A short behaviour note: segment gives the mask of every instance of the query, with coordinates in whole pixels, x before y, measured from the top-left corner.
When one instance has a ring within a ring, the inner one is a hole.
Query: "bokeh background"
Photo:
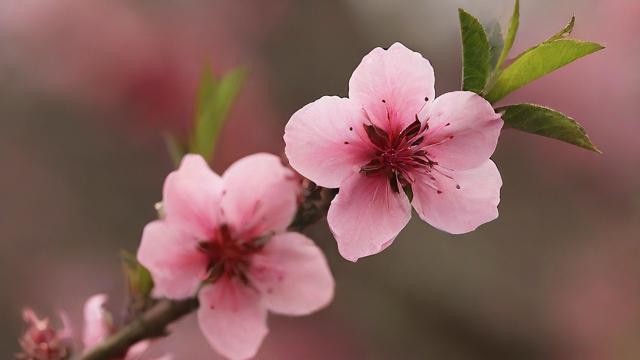
[[[219,172],[238,158],[256,151],[283,152],[282,127],[295,110],[325,94],[346,95],[349,76],[367,51],[399,41],[425,55],[435,67],[438,94],[459,89],[461,54],[456,8],[462,6],[485,21],[507,22],[513,7],[512,0],[270,0],[154,0],[0,0],[0,354],[7,359],[18,350],[16,339],[23,330],[20,311],[26,304],[51,317],[64,308],[80,332],[82,302],[93,293],[107,292],[117,316],[125,295],[118,257],[119,249],[136,250],[143,225],[155,216],[153,204],[160,199],[163,179],[173,168],[161,138],[164,131],[183,133],[191,122],[195,89],[204,61],[210,61],[218,74],[241,64],[252,71],[224,130],[213,167]],[[270,331],[258,359],[487,359],[623,360],[640,358],[640,101],[639,0],[522,0],[521,30],[513,53],[540,42],[563,27],[574,12],[578,19],[574,37],[601,42],[608,47],[509,96],[503,103],[535,102],[561,110],[581,121],[604,154],[598,155],[555,141],[504,130],[495,158],[504,179],[499,219],[466,236],[451,236],[414,219],[385,253],[351,264],[341,258],[324,222],[308,231],[326,252],[337,280],[336,300],[328,309],[307,318],[270,317]],[[175,335],[154,345],[153,353],[173,352],[177,359],[216,359],[200,333],[193,316],[177,324]]]

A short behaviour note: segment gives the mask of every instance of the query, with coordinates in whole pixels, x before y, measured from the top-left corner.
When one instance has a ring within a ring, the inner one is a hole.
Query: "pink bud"
[[[19,340],[22,352],[16,355],[17,359],[36,360],[59,360],[68,359],[71,354],[71,332],[66,314],[60,313],[63,325],[62,329],[57,329],[52,326],[48,318],[39,319],[32,309],[26,308],[23,312],[23,317],[28,327],[24,334]]]

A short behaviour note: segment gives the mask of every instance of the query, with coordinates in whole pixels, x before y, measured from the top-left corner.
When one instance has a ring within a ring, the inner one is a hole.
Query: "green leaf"
[[[216,142],[230,108],[233,102],[238,94],[246,75],[245,69],[236,69],[227,73],[220,79],[216,79],[209,66],[204,71],[201,81],[198,93],[198,99],[194,129],[191,135],[190,152],[202,155],[205,159],[210,160],[213,156]]]
[[[569,22],[562,30],[551,37],[544,42],[550,42],[568,37],[571,33],[573,30],[575,23],[575,16],[572,16],[571,20]]]
[[[539,105],[531,104],[519,104],[499,108],[495,111],[503,113],[502,118],[505,124],[515,129],[559,140],[593,151],[600,153],[600,151],[591,141],[587,135],[583,127],[573,119],[557,111]]]
[[[580,58],[597,51],[603,49],[602,45],[591,42],[587,42],[571,39],[559,39],[549,42],[545,42],[534,48],[527,51],[513,61],[505,70],[501,72],[496,81],[485,97],[489,101],[493,103],[503,98],[510,93],[531,82],[568,64]]]
[[[504,45],[496,66],[496,69],[500,69],[506,60],[512,47],[514,43],[519,26],[519,0],[516,0],[513,13],[510,22],[509,28],[504,41]]]
[[[575,25],[575,16],[571,16],[573,17],[565,27],[555,34],[546,40],[539,44],[526,50],[520,54],[516,58],[516,60],[526,54],[535,49],[541,45],[553,42],[557,40],[568,38],[572,31]]]
[[[137,304],[144,304],[148,300],[154,285],[150,272],[142,265],[138,261],[134,254],[124,250],[121,253],[123,270],[127,281],[128,289],[131,301]]]
[[[491,55],[490,60],[490,68],[495,68],[497,64],[502,51],[504,47],[504,41],[500,25],[497,21],[493,21],[488,23],[483,24],[486,31],[488,40],[489,42]]]
[[[490,73],[491,50],[486,32],[478,19],[469,14],[462,9],[459,9],[459,13],[462,41],[463,63],[463,90],[471,91],[480,93],[484,88]]]

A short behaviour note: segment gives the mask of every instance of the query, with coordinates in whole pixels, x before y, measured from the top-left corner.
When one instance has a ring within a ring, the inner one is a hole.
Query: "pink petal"
[[[207,239],[211,237],[215,229],[222,183],[220,177],[212,171],[201,156],[191,154],[184,157],[178,170],[170,173],[165,182],[163,193],[163,208],[168,221],[200,239]]]
[[[198,240],[185,232],[168,224],[165,220],[150,222],[144,229],[140,246],[137,255],[138,260],[150,271],[154,281],[154,295],[158,297],[165,297],[173,299],[184,299],[194,295],[206,272],[207,260],[204,254],[197,250]]]
[[[266,324],[267,309],[260,303],[260,295],[258,291],[235,280],[223,278],[217,282],[202,289],[199,295],[200,307],[197,314],[201,330],[210,344],[217,352],[230,359],[246,359],[254,357],[268,331]]]
[[[143,340],[145,341],[140,341],[132,346],[130,347],[125,356],[124,360],[139,360],[143,354],[147,351],[151,344],[151,342],[147,340]]]
[[[74,335],[74,332],[68,314],[64,311],[59,311],[59,316],[62,324],[62,328],[58,330],[58,337],[61,339],[69,340],[73,339]]]
[[[175,358],[170,354],[166,354],[159,357],[152,359],[155,360],[172,360]]]
[[[339,193],[332,202],[327,215],[328,222],[338,244],[340,254],[347,260],[356,261],[362,257],[375,254],[381,251],[389,245],[408,222],[411,215],[410,205],[407,197],[402,190],[398,194],[392,190],[386,177],[370,177],[357,173],[350,177],[341,185]]]
[[[83,343],[86,351],[101,342],[109,336],[112,332],[114,330],[112,317],[105,308],[105,305],[108,300],[107,294],[99,294],[91,297],[85,302],[84,309],[84,318]]]
[[[148,357],[143,358],[142,356],[145,354],[151,345],[151,341],[147,340],[144,340],[137,343],[130,347],[125,356],[123,360],[136,360],[147,359]],[[153,360],[172,360],[173,356],[170,354],[165,354],[161,356],[153,358]]]
[[[221,206],[225,221],[232,225],[236,231],[245,234],[245,237],[259,236],[271,231],[279,232],[285,229],[291,222],[297,210],[297,199],[300,189],[300,182],[293,172],[282,164],[280,158],[274,155],[265,153],[259,153],[242,158],[230,166],[223,175],[224,188],[221,200]]]
[[[451,180],[439,174],[434,173],[440,193],[427,184],[434,182],[424,177],[419,179],[412,185],[413,193],[413,205],[420,217],[434,227],[453,234],[459,234],[473,231],[479,226],[498,217],[497,207],[500,200],[500,189],[502,185],[500,174],[494,163],[490,159],[477,168],[470,170],[450,172],[456,181]],[[460,185],[460,189],[456,189],[456,184]]]
[[[477,94],[470,92],[457,91],[444,94],[437,98],[429,108],[421,115],[421,119],[428,118],[429,129],[426,134],[426,142],[431,145],[426,147],[431,159],[446,167],[458,170],[465,170],[475,168],[486,162],[493,153],[495,149],[503,122],[499,114],[496,114],[491,104]]]
[[[399,43],[395,43],[387,50],[376,48],[366,55],[353,73],[349,83],[349,98],[358,102],[366,109],[372,121],[378,126],[390,132],[398,132],[414,121],[416,116],[425,104],[427,98],[432,101],[435,96],[434,83],[435,85],[434,71],[429,61],[422,57],[422,55],[407,48]]]
[[[324,255],[314,242],[302,234],[291,232],[273,236],[261,251],[252,258],[252,266],[249,276],[251,281],[261,292],[266,305],[269,310],[282,314],[293,315],[306,315],[327,306],[333,297],[334,289],[334,280]]]
[[[163,355],[159,357],[154,359],[155,360],[172,360],[175,358],[170,354],[167,354]]]
[[[363,124],[367,122],[360,105],[348,99],[336,97],[329,97],[325,96],[297,111],[290,119],[285,128],[284,140],[286,144],[285,151],[292,167],[305,177],[324,187],[335,188],[339,186],[341,181],[350,175],[369,160],[371,147],[363,129]]]

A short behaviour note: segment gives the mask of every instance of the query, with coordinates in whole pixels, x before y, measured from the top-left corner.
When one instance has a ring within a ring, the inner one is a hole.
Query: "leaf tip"
[[[590,139],[588,139],[589,141],[589,150],[590,150],[598,154],[598,155],[602,155],[603,153],[603,151],[590,141]]]

